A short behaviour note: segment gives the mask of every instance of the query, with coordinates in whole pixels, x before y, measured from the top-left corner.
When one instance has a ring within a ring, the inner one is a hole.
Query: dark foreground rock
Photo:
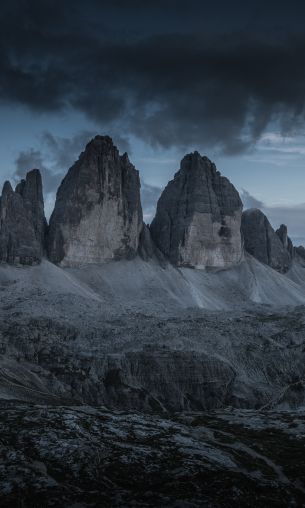
[[[242,257],[242,247],[240,231],[242,204],[238,193],[232,184],[218,172],[215,165],[206,157],[201,157],[198,151],[185,156],[181,162],[181,168],[175,175],[174,179],[168,183],[158,202],[156,215],[151,225],[151,234],[158,247],[173,264],[181,266],[190,266],[199,268],[210,267],[227,267],[238,263]]]
[[[26,179],[21,181],[16,187],[15,192],[9,182],[5,182],[0,200],[0,262],[6,262],[12,264],[21,264],[30,265],[40,261],[44,252],[45,246],[45,239],[47,223],[44,214],[44,206],[42,190],[42,182],[39,170],[35,169],[26,174]]]
[[[139,506],[144,507],[201,507],[226,508],[230,506],[247,507],[301,507],[305,505],[305,413],[274,413],[233,411],[174,415],[166,418],[155,415],[145,415],[137,413],[110,412],[104,409],[89,407],[35,406],[5,402],[1,404],[0,423],[1,447],[0,478],[0,504],[2,508],[65,507],[73,508]]]

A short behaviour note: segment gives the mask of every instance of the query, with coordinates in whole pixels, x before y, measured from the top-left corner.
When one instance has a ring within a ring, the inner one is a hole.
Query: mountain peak
[[[3,186],[2,193],[2,197],[10,194],[14,192],[11,184],[9,181],[5,181]]]
[[[242,248],[240,232],[240,225],[242,204],[238,193],[232,184],[217,171],[215,165],[206,157],[202,157],[197,151],[187,155],[182,159],[180,169],[164,190],[158,202],[156,215],[151,225],[151,234],[159,249],[175,264],[202,268],[206,266],[217,267],[226,267],[239,262],[242,256]]]
[[[261,262],[270,266],[276,270],[283,273],[287,271],[291,265],[293,253],[292,241],[287,237],[287,227],[283,225],[275,232],[265,214],[259,209],[253,208],[247,210],[243,213],[241,222],[245,248],[247,252],[252,255]]]
[[[134,256],[137,252],[140,233],[142,226],[142,212],[140,200],[140,182],[138,172],[130,162],[127,156],[120,156],[118,150],[109,136],[96,136],[88,144],[78,160],[69,170],[58,190],[55,207],[50,222],[48,247],[50,259],[54,262],[66,265],[77,265],[85,263],[98,263],[117,258]]]
[[[9,181],[4,183],[0,205],[0,215],[1,219],[0,228],[0,261],[16,264],[31,264],[40,261],[44,251],[46,228],[46,220],[44,214],[44,208],[41,177],[39,170],[32,170],[17,185],[14,192]]]

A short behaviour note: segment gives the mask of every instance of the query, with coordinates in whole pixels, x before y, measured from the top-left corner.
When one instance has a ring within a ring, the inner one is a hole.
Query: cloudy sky
[[[196,149],[210,157],[240,191],[246,207],[254,206],[262,208],[275,226],[286,222],[296,243],[305,242],[305,38],[304,30],[305,3],[301,1],[280,2],[271,0],[240,1],[168,0],[66,0],[62,2],[51,0],[2,0],[0,17],[0,180],[18,181],[31,167],[42,169],[47,210],[51,210],[57,185],[86,143],[95,134],[110,134],[121,151],[126,151],[141,174],[145,219],[149,221],[161,189],[179,168],[179,161],[185,153]]]

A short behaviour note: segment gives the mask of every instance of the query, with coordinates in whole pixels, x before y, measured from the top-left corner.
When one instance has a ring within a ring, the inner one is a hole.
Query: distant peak
[[[7,195],[14,192],[10,182],[9,181],[5,181],[3,187],[2,191],[2,195]]]
[[[216,167],[214,163],[206,156],[202,156],[198,151],[195,151],[185,155],[181,161],[181,169],[187,171],[192,170],[190,171],[196,170],[205,171],[207,170],[216,171]]]
[[[96,135],[95,137],[91,139],[91,141],[87,144],[86,148],[93,146],[98,147],[105,146],[103,147],[108,147],[112,148],[115,147],[113,141],[111,137],[109,136]]]
[[[251,214],[256,213],[264,215],[262,211],[258,208],[252,207],[254,208],[248,208],[242,213]]]
[[[287,234],[287,226],[285,224],[281,224],[277,231],[280,232],[286,232]]]
[[[121,159],[125,162],[130,162],[129,157],[127,152],[124,152],[122,156],[121,155]]]
[[[39,169],[35,168],[27,172],[26,177],[26,179],[27,181],[33,179],[41,179],[41,173]]]
[[[194,152],[191,152],[185,155],[184,158],[185,159],[207,159],[207,157],[206,156],[202,156],[196,149]]]
[[[0,232],[0,262],[6,262],[12,264],[21,264],[30,265],[41,261],[45,247],[46,223],[44,212],[41,178],[39,170],[35,169],[27,173],[26,178],[17,183],[15,193],[9,180],[4,183],[2,197],[0,203],[0,213],[1,217]]]
[[[115,158],[119,156],[119,152],[118,148],[114,144],[112,138],[109,136],[105,136],[97,135],[89,141],[86,146],[85,151],[81,153],[80,157],[85,155],[89,157],[99,155],[106,154],[111,156]]]

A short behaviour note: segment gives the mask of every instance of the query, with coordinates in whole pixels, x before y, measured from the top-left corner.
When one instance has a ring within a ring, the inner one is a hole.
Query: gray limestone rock
[[[114,411],[101,407],[49,404],[45,406],[7,401],[0,402],[1,459],[0,466],[0,504],[2,508],[37,508],[82,508],[105,507],[121,508],[142,507],[148,508],[165,507],[170,508],[235,507],[305,507],[305,475],[304,452],[305,440],[304,411],[247,411],[239,410],[192,412],[185,414],[164,414],[155,410],[153,415],[131,411]]]
[[[294,248],[291,240],[289,236],[288,235],[287,226],[283,224],[281,224],[279,229],[276,230],[276,233],[279,237],[285,249],[289,252],[291,259],[292,260],[294,256]]]
[[[86,147],[85,151],[80,155],[79,159],[70,169],[58,189],[55,207],[50,220],[48,247],[48,251],[51,261],[66,266],[77,266],[81,264],[103,262],[108,260],[132,257],[137,253],[142,225],[142,210],[140,200],[140,184],[138,172],[130,162],[126,153],[120,156],[110,137],[96,136]]]
[[[238,192],[230,182],[218,172],[214,164],[207,157],[203,157],[197,152],[185,156],[181,162],[180,170],[176,173],[174,179],[168,183],[158,202],[156,215],[150,227],[152,237],[158,247],[169,259],[173,263],[179,266],[189,266],[198,268],[211,267],[227,267],[238,263],[241,259],[243,254],[240,229],[242,205]]]
[[[261,262],[270,266],[274,269],[283,273],[287,272],[291,265],[292,257],[290,253],[292,246],[291,240],[287,237],[287,230],[286,226],[282,225],[279,230],[275,232],[264,213],[258,209],[249,209],[243,212],[242,219],[242,230],[244,241],[245,250]]]
[[[39,170],[35,169],[27,173],[26,179],[21,181],[16,187],[15,192],[9,182],[5,182],[0,200],[0,261],[15,264],[32,264],[40,261],[44,253],[46,229],[47,225],[44,213],[44,207],[41,176]]]

